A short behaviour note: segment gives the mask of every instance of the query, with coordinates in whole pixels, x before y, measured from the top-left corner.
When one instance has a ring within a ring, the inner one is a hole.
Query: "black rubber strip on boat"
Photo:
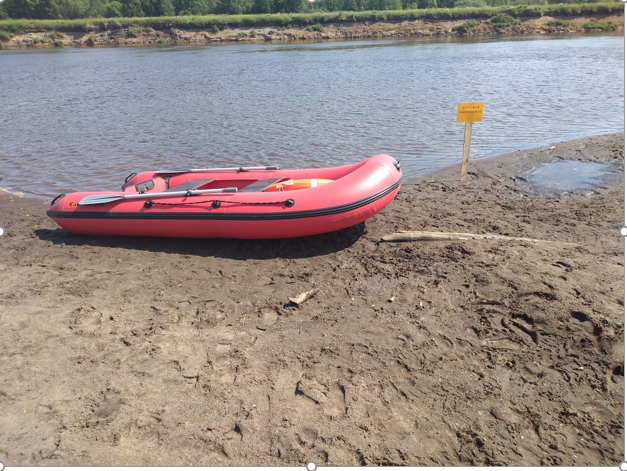
[[[248,220],[252,221],[265,220],[281,220],[320,217],[351,211],[370,204],[392,192],[400,186],[400,180],[375,194],[355,202],[333,207],[309,210],[268,213],[190,213],[172,212],[168,213],[148,211],[142,212],[93,212],[83,211],[79,212],[71,211],[47,211],[47,215],[53,218],[98,219],[131,219],[138,220],[142,219],[161,220]]]

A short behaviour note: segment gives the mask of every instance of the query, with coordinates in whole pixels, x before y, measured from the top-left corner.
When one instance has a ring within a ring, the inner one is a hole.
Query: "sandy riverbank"
[[[149,28],[133,37],[129,36],[129,28],[113,23],[106,29],[94,27],[92,31],[58,32],[31,31],[16,35],[7,41],[0,42],[0,49],[30,48],[139,46],[137,45],[197,45],[236,41],[243,42],[275,42],[298,41],[390,38],[402,38],[426,36],[495,35],[553,34],[582,33],[588,31],[582,26],[589,22],[611,24],[614,31],[622,32],[624,28],[624,16],[620,14],[582,14],[576,16],[560,17],[547,15],[539,17],[520,18],[522,24],[506,28],[489,25],[486,18],[476,18],[478,25],[469,28],[465,32],[453,31],[454,27],[464,24],[469,18],[454,20],[430,20],[422,19],[407,21],[365,21],[324,23],[322,31],[308,31],[306,26],[294,26],[268,25],[261,27],[225,27],[218,32],[210,28],[202,29],[183,29],[168,27]],[[548,26],[547,23],[555,20],[566,20],[570,22],[570,26]]]
[[[0,461],[7,465],[303,465],[309,460],[331,465],[617,465],[624,456],[623,241],[618,232],[623,220],[624,192],[622,182],[558,197],[539,196],[513,180],[539,164],[564,158],[624,164],[623,133],[577,140],[472,163],[467,184],[458,183],[458,166],[407,182],[392,205],[363,225],[328,235],[278,241],[176,240],[74,236],[58,228],[45,214],[47,204],[0,193],[0,225],[8,232],[0,240],[0,359]],[[462,241],[381,243],[382,235],[409,229],[503,234],[549,240],[545,242]],[[316,287],[320,292],[299,307],[289,305],[288,298]]]

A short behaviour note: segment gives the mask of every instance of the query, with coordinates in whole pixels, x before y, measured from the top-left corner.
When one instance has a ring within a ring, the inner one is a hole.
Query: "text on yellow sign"
[[[457,122],[481,122],[483,117],[484,103],[458,103]]]

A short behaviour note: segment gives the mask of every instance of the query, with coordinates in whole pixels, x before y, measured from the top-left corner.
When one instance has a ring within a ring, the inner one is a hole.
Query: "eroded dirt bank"
[[[103,30],[95,26],[91,30],[78,32],[62,32],[32,31],[14,36],[7,41],[0,42],[0,49],[25,48],[80,47],[169,44],[174,45],[198,45],[234,41],[246,42],[320,40],[365,39],[374,38],[403,38],[415,36],[478,35],[504,34],[509,35],[564,33],[582,33],[588,31],[582,26],[588,22],[608,24],[613,31],[624,31],[624,16],[615,14],[600,14],[563,17],[546,16],[529,18],[521,18],[521,24],[509,27],[499,27],[490,25],[485,17],[476,20],[479,24],[464,31],[453,31],[454,27],[464,24],[469,19],[457,20],[424,20],[402,21],[362,21],[338,23],[324,23],[322,31],[308,31],[306,26],[300,27],[296,26],[284,27],[280,25],[257,27],[228,27],[220,31],[193,29],[181,29],[164,27],[160,29],[147,28],[129,34],[129,28],[115,25]],[[548,26],[547,23],[559,19],[570,21],[570,26]]]
[[[182,240],[76,236],[59,229],[45,214],[46,204],[0,193],[0,224],[7,232],[0,240],[0,460],[6,465],[303,465],[309,460],[332,465],[462,465],[617,465],[624,456],[623,241],[618,231],[623,219],[623,183],[558,197],[537,196],[513,181],[539,163],[568,158],[624,164],[624,134],[588,138],[472,163],[468,183],[458,183],[458,166],[406,183],[394,202],[364,225],[322,236],[276,241]],[[380,243],[382,235],[409,229],[503,234],[543,239],[551,243],[490,240]],[[321,290],[298,308],[288,298],[312,289]]]

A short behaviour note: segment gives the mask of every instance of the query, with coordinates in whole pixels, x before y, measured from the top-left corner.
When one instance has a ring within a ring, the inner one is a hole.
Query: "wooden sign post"
[[[484,103],[458,103],[457,122],[466,122],[465,128],[461,174],[461,181],[464,182],[466,181],[469,162],[469,157],[471,137],[472,127],[472,122],[481,122],[483,117]]]

